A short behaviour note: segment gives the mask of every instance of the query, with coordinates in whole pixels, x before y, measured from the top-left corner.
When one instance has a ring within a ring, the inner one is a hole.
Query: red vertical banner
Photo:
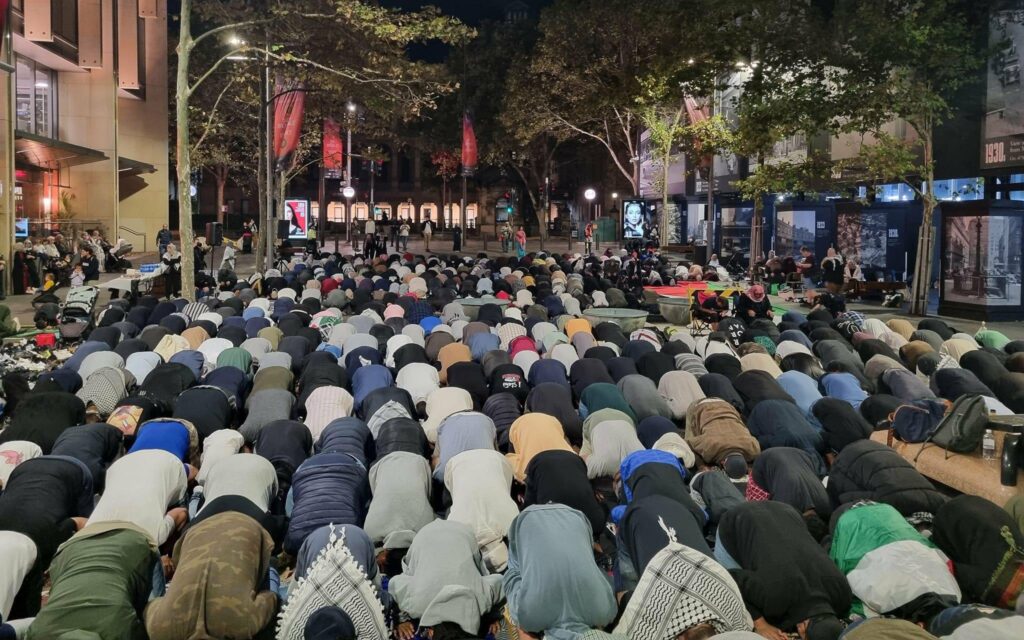
[[[275,87],[274,110],[274,155],[278,170],[282,170],[285,166],[298,146],[301,135],[303,123],[305,93],[301,83],[294,81],[288,81],[278,78]]]
[[[475,134],[473,121],[469,113],[465,112],[463,118],[463,133],[461,157],[462,165],[462,174],[466,176],[471,176],[476,172],[478,160],[478,155],[477,142]]]
[[[341,169],[343,162],[344,148],[338,123],[332,119],[324,119],[323,128],[322,150],[323,156],[322,162],[325,172],[336,177],[340,176]]]

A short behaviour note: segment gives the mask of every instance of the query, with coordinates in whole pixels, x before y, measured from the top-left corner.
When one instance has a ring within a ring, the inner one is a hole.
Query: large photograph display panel
[[[801,257],[800,248],[807,245],[814,251],[816,234],[816,212],[812,210],[789,210],[777,212],[775,234],[775,247],[776,255],[780,258],[792,257],[797,260]]]
[[[943,219],[945,250],[943,257],[943,293],[945,301],[988,306],[1018,306],[1022,303],[1021,282],[1021,234],[1024,229],[1024,218],[1017,216],[948,216]]]
[[[1024,3],[1010,0],[995,3],[989,22],[989,42],[991,53],[985,72],[986,82],[986,106],[981,161],[981,168],[992,168],[1024,165],[1024,90],[1021,75],[1021,56],[1024,51]]]

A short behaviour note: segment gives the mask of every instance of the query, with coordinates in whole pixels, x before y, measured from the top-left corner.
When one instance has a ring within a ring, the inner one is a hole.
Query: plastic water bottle
[[[983,437],[982,448],[983,459],[988,460],[994,460],[996,456],[996,447],[994,435],[991,429],[986,429]]]

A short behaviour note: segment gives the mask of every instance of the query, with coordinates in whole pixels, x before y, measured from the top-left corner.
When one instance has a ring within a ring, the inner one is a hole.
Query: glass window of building
[[[18,56],[16,62],[16,130],[47,137],[56,137],[56,72],[29,59]]]
[[[51,0],[51,22],[54,35],[73,45],[77,45],[78,41],[78,20],[77,16],[78,4],[78,0]]]

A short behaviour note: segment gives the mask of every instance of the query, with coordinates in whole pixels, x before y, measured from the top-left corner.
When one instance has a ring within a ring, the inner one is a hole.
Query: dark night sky
[[[415,10],[427,6],[435,6],[441,9],[446,14],[453,15],[470,24],[477,24],[483,20],[503,18],[505,6],[511,4],[512,0],[436,0],[432,1],[414,0],[384,0],[383,5]],[[535,16],[544,7],[551,4],[551,0],[521,0],[530,7]]]

